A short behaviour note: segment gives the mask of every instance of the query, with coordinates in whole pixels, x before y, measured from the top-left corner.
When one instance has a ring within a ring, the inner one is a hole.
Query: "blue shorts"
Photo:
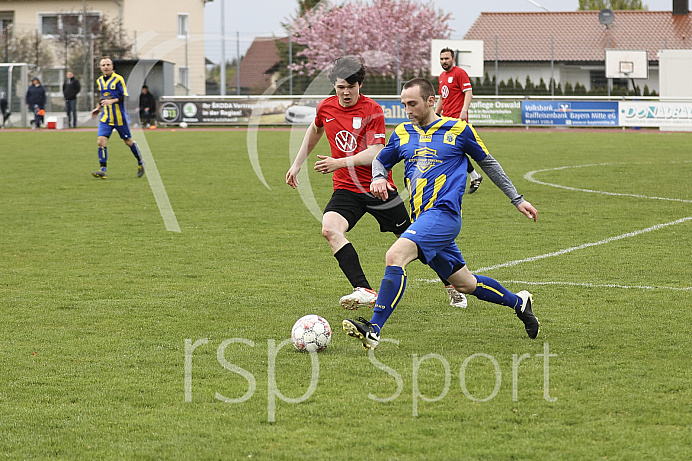
[[[441,277],[447,279],[451,274],[465,265],[465,261],[455,241],[461,229],[461,216],[452,211],[445,208],[432,208],[422,213],[401,236],[414,242],[418,246],[419,260],[428,265]]]
[[[103,136],[109,138],[111,134],[114,129],[120,134],[121,139],[126,140],[132,137],[128,124],[117,126],[110,125],[104,122],[99,122],[98,135],[99,137]]]

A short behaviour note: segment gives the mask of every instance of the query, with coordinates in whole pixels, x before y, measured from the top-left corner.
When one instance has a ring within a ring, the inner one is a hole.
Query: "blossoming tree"
[[[363,57],[370,74],[396,78],[397,67],[402,75],[427,75],[429,68],[430,44],[432,39],[447,39],[453,29],[448,24],[452,14],[435,9],[432,3],[422,4],[412,0],[375,0],[370,4],[352,1],[338,7],[330,0],[326,0],[286,25],[294,42],[307,47],[297,54],[301,61],[293,64],[293,70],[310,75],[322,71],[335,59],[344,55],[359,55]]]

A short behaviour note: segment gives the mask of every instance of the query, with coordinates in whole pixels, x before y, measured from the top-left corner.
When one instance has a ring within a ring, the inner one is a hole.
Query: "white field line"
[[[577,188],[550,183],[537,180],[534,176],[537,173],[575,168],[592,167],[598,166],[617,165],[614,163],[603,163],[599,164],[589,164],[573,166],[568,166],[532,171],[525,174],[524,178],[531,182],[538,184],[575,191],[600,194],[605,195],[630,197],[646,199],[670,201],[688,203],[692,203],[692,200],[686,199],[679,199],[632,194],[619,193],[593,190],[589,189]],[[687,162],[670,162],[673,163],[689,163]]]
[[[606,284],[580,283],[576,282],[556,281],[545,282],[535,281],[503,280],[497,280],[502,284],[509,284],[511,283],[523,285],[538,286],[544,285],[567,286],[573,286],[589,288],[613,288],[626,289],[649,290],[661,290],[684,291],[692,291],[692,287],[680,287],[658,286],[634,285]],[[411,280],[412,282],[435,283],[441,283],[439,278],[437,279],[417,279]]]
[[[505,267],[509,267],[524,263],[561,255],[575,251],[612,242],[623,239],[636,236],[688,221],[692,220],[692,216],[661,224],[660,224],[636,231],[623,234],[595,242],[588,243],[545,254],[508,262],[486,267],[479,268],[474,272],[483,272]]]

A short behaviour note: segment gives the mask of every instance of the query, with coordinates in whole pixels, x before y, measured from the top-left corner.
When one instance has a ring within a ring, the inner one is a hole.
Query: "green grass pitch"
[[[690,459],[692,451],[692,134],[649,131],[492,131],[479,128],[480,135],[523,195],[540,210],[537,224],[521,216],[489,180],[464,201],[464,224],[458,242],[470,269],[498,279],[511,290],[530,289],[543,330],[532,342],[511,310],[470,298],[467,310],[452,309],[430,269],[416,262],[409,265],[407,291],[383,332],[384,341],[372,358],[340,329],[342,319],[353,314],[338,307],[338,298],[351,291],[302,196],[284,184],[293,145],[302,139],[302,127],[295,132],[270,129],[248,134],[258,142],[255,168],[246,130],[158,130],[144,133],[161,182],[152,184],[153,161],[147,178],[137,179],[135,158],[115,135],[110,142],[109,180],[96,180],[89,173],[97,167],[96,132],[0,132],[0,457],[10,459],[245,459],[270,460],[323,459],[440,460],[465,459]],[[310,312],[326,317],[333,329],[332,341],[314,369],[310,356],[281,345],[296,319]],[[369,281],[378,287],[392,236],[379,233],[374,218],[366,216],[348,236],[358,250]],[[305,165],[316,204],[323,208],[331,192],[331,178],[313,172],[314,153]],[[168,230],[153,190],[163,186],[180,233]],[[324,139],[317,150],[328,152]]]

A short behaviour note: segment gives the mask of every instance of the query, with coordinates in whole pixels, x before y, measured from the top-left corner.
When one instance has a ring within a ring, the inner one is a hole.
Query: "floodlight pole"
[[[497,34],[494,38],[495,50],[495,94],[497,97],[499,93],[498,84],[499,86],[498,65],[498,41]]]
[[[292,65],[293,61],[292,44],[292,31],[290,35],[289,33],[289,40],[288,44],[289,46],[288,50],[289,56],[289,60],[288,64],[289,68],[289,93],[292,97],[293,93],[293,76]]]
[[[82,46],[83,54],[83,67],[82,78],[85,79],[87,78],[87,55],[88,57],[87,48],[87,32],[86,27],[82,27],[83,33],[83,48]],[[94,84],[92,80],[87,88],[91,89],[90,91],[86,91],[83,93],[83,97],[86,108],[86,110],[90,110],[94,107],[89,107],[89,93],[93,94]],[[87,12],[86,5],[86,0],[82,0],[82,24],[85,25],[86,23]],[[92,65],[93,68],[93,62]]]
[[[399,34],[397,31],[396,36],[396,65],[397,63],[396,72],[396,79],[397,85],[395,94],[397,94],[401,91],[401,87],[400,64],[400,51],[399,38]]]
[[[554,98],[554,91],[555,87],[554,80],[554,38],[551,34],[551,83],[550,81],[551,89],[551,98]]]
[[[220,96],[226,96],[226,66],[225,43],[225,0],[221,0],[221,53],[220,76]]]

